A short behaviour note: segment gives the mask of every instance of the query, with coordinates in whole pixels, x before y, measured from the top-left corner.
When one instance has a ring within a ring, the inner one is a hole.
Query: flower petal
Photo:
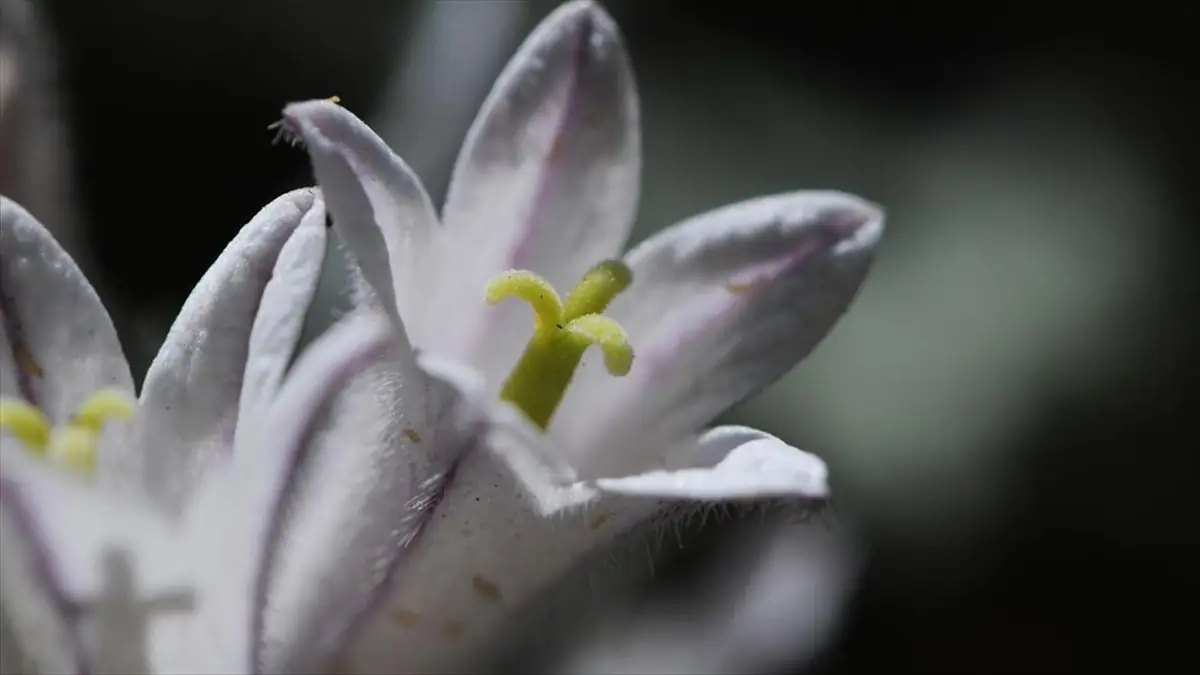
[[[695,217],[644,242],[627,256],[635,280],[607,312],[626,329],[637,357],[626,377],[609,377],[596,358],[586,359],[551,425],[549,433],[572,451],[572,459],[584,476],[618,477],[662,467],[663,456],[631,457],[628,452],[671,447],[733,406],[782,376],[813,349],[845,311],[862,283],[883,228],[882,212],[861,199],[837,192],[799,192],[753,199]]]
[[[597,261],[618,255],[627,238],[637,206],[640,175],[640,134],[638,102],[632,71],[618,29],[610,17],[593,2],[577,1],[563,4],[537,27],[503,71],[468,134],[452,178],[442,216],[452,257],[443,263],[447,271],[439,281],[438,300],[444,315],[461,312],[470,323],[455,334],[440,335],[438,344],[416,343],[446,356],[475,363],[496,384],[514,364],[532,326],[524,309],[507,305],[484,309],[483,287],[489,279],[511,268],[528,269],[540,274],[557,288],[568,289]]]
[[[291,672],[319,666],[338,653],[361,618],[378,604],[437,507],[462,451],[473,443],[473,431],[460,425],[457,393],[417,368],[406,346],[394,343],[385,358],[349,382],[333,401],[310,445],[285,511],[288,515],[275,548],[265,617],[263,665],[268,672]]]
[[[366,278],[398,325],[405,325],[413,341],[438,339],[425,317],[430,308],[429,299],[437,252],[434,247],[440,226],[432,204],[418,177],[364,122],[343,107],[326,99],[291,104],[284,109],[284,122],[299,135],[307,149],[337,231],[345,241]]]
[[[267,607],[284,532],[295,492],[304,488],[303,466],[311,457],[310,444],[323,410],[350,379],[380,359],[393,337],[390,323],[379,314],[355,317],[338,323],[301,354],[265,419],[229,462],[214,468],[186,515],[186,527],[208,545],[199,548],[222,551],[222,564],[204,566],[227,591],[219,595],[227,615],[237,617],[244,606],[250,613],[249,625],[237,624],[230,628],[247,636],[246,647],[256,665],[262,666]],[[220,531],[213,530],[212,522],[221,523]]]
[[[54,422],[65,422],[94,390],[113,387],[133,396],[134,390],[132,378],[115,330],[105,308],[79,268],[48,231],[21,206],[0,195],[0,396],[19,396],[40,407]]]
[[[38,672],[38,666],[25,656],[14,632],[10,627],[10,622],[4,614],[0,611],[0,672],[6,675],[30,672]],[[52,672],[78,672],[78,668],[73,665],[73,659],[53,668]],[[56,644],[53,648],[55,654],[71,659],[70,649]],[[44,635],[52,635],[55,629],[43,626],[34,629]],[[36,611],[26,613],[34,616],[33,621],[37,621]],[[0,538],[4,538],[4,533],[0,532]],[[0,69],[4,64],[0,63]]]
[[[25,657],[43,662],[41,672],[163,672],[171,668],[206,669],[217,663],[214,650],[196,650],[206,660],[182,663],[170,660],[179,654],[170,648],[199,605],[198,590],[187,575],[188,557],[163,520],[154,517],[136,503],[105,496],[82,482],[19,452],[0,453],[0,535],[4,565],[0,565],[0,597]]]
[[[445,496],[421,537],[420,545],[411,548],[381,610],[355,635],[346,657],[358,672],[464,672],[512,622],[513,614],[589,555],[626,531],[629,521],[642,522],[658,509],[654,501],[617,498],[637,511],[629,512],[603,510],[608,505],[584,500],[548,518],[533,501],[530,486],[520,481],[496,454],[480,450],[465,455]]]
[[[215,465],[198,489],[184,516],[184,526],[197,556],[207,556],[197,566],[206,588],[210,588],[211,616],[225,620],[202,627],[210,634],[219,636],[222,644],[234,645],[261,673],[263,619],[270,569],[288,504],[288,496],[296,487],[308,444],[321,411],[347,380],[378,359],[391,338],[390,323],[378,316],[376,321],[360,318],[339,322],[302,352],[267,415],[228,462]]]
[[[0,639],[5,673],[29,672],[84,673],[91,669],[74,614],[73,604],[66,597],[49,552],[40,540],[26,508],[18,500],[8,479],[0,479],[0,576]]]
[[[682,455],[696,462],[698,466],[654,471],[618,478],[600,478],[595,481],[596,486],[607,492],[629,495],[707,501],[721,501],[777,497],[826,498],[829,493],[826,464],[817,457],[789,445],[774,436],[746,427],[724,426],[712,429],[700,437],[690,451]]]
[[[605,622],[592,628],[568,658],[552,665],[553,672],[576,674],[671,672],[707,673],[798,672],[826,647],[835,634],[861,562],[843,532],[829,532],[810,524],[772,525],[771,530],[733,537],[713,562],[702,567],[696,579],[680,590],[617,608]]]
[[[603,556],[613,542],[632,535],[640,546],[639,526],[653,522],[667,507],[661,501],[606,494],[569,478],[548,448],[535,447],[546,439],[508,405],[490,407],[486,444],[462,456],[447,491],[422,534],[419,546],[412,546],[382,608],[354,638],[345,657],[351,668],[361,672],[460,672],[471,669],[512,627],[514,613],[526,608],[581,563],[595,556]],[[422,366],[443,376],[469,399],[483,387],[479,377],[451,364],[422,358]]]
[[[239,404],[235,442],[260,419],[264,416],[279,390],[304,328],[307,312],[314,298],[324,263],[327,236],[321,208],[313,208],[305,217],[281,250],[270,280],[265,288],[250,332],[248,353]]]
[[[287,193],[262,209],[235,237],[193,290],[146,375],[137,418],[138,442],[132,445],[135,454],[120,456],[101,455],[101,469],[141,476],[143,486],[155,501],[172,513],[177,513],[211,463],[227,455],[233,444],[241,391],[250,348],[250,335],[273,269],[287,241],[302,223],[324,223],[324,205],[312,189],[305,189]],[[293,305],[280,310],[304,314],[311,296],[293,295]],[[306,246],[296,253],[324,255]]]

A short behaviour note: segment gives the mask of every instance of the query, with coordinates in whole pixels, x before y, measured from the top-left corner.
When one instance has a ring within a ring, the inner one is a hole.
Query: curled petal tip
[[[798,193],[784,216],[785,221],[790,220],[798,224],[806,221],[817,224],[826,234],[839,252],[873,249],[881,239],[884,227],[885,213],[882,206],[852,194],[835,191]]]
[[[818,199],[824,201],[831,210],[838,210],[845,214],[846,221],[853,223],[854,229],[875,221],[881,221],[884,216],[884,210],[881,205],[854,194],[837,191],[815,192]]]
[[[883,207],[879,204],[855,197],[855,202],[853,208],[847,210],[846,216],[837,222],[837,227],[841,228],[840,234],[842,239],[855,248],[872,248],[878,243],[882,236],[884,228],[885,214]]]
[[[315,187],[305,187],[296,189],[282,196],[282,200],[289,202],[296,207],[302,215],[307,213],[318,205],[319,190]]]
[[[312,142],[311,130],[337,114],[338,105],[326,99],[319,99],[290,103],[284,107],[280,124],[285,133],[292,134],[301,138],[308,142]]]
[[[586,21],[599,19],[611,22],[611,18],[599,3],[594,0],[572,0],[561,5],[551,16],[559,15],[563,20]]]
[[[619,31],[616,23],[600,4],[591,0],[573,0],[562,5],[545,18],[542,25],[543,35],[560,36],[567,34],[577,35],[581,40],[586,41],[585,48],[595,52],[606,52],[614,43],[619,42]]]
[[[314,99],[286,104],[283,110],[284,118],[309,119],[330,114],[343,108],[338,102],[332,99]]]

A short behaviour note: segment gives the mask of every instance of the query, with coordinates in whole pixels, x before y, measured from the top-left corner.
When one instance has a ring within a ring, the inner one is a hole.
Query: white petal
[[[478,451],[468,454],[458,467],[450,487],[416,546],[408,552],[385,602],[369,624],[355,636],[348,655],[354,669],[360,672],[452,672],[469,666],[514,621],[514,612],[546,589],[590,553],[624,531],[626,515],[641,523],[646,513],[618,513],[578,508],[548,517],[541,514],[525,484],[515,481],[510,470],[490,452]],[[652,507],[648,499],[637,504]]]
[[[265,414],[279,389],[301,336],[307,314],[316,292],[325,258],[326,234],[323,208],[313,208],[305,215],[300,225],[282,248],[270,280],[264,290],[249,338],[248,354],[239,402],[235,442]]]
[[[572,451],[572,459],[583,475],[612,477],[660,467],[666,459],[660,456],[630,457],[627,451],[669,447],[783,375],[816,346],[847,308],[863,280],[883,228],[882,212],[854,196],[833,192],[798,192],[755,199],[713,211],[672,227],[640,245],[626,257],[634,273],[634,283],[610,305],[609,314],[626,328],[636,356],[631,370],[625,377],[608,376],[597,357],[587,356],[551,425],[550,433]]]
[[[0,611],[0,675],[18,675],[29,672],[38,672],[38,667],[25,656],[14,632],[10,627],[10,620]],[[49,672],[77,672],[69,648],[55,643],[51,636],[48,652],[52,651],[56,656],[63,656],[69,659],[59,665],[51,664]],[[43,635],[53,636],[54,629],[43,624],[32,629]],[[27,611],[28,621],[37,623],[42,620],[34,614]],[[34,586],[30,587],[35,592],[41,592]],[[0,529],[0,539],[5,536]],[[5,518],[0,511],[0,519]]]
[[[103,388],[115,388],[134,395],[132,379],[115,330],[103,304],[73,260],[44,227],[17,203],[0,196],[0,396],[20,396],[39,406],[56,422],[65,422],[93,391]]]
[[[828,496],[827,469],[823,461],[768,434],[747,427],[726,426],[713,429],[701,436],[690,451],[681,455],[697,463],[694,467],[659,470],[618,478],[602,478],[595,481],[596,486],[607,492],[629,495],[707,501],[720,501],[778,497],[824,498]]]
[[[473,443],[472,429],[459,426],[458,395],[442,383],[423,374],[402,345],[394,345],[383,360],[348,383],[333,402],[312,442],[286,509],[288,516],[275,550],[265,621],[263,665],[267,672],[296,672],[305,668],[319,668],[338,652],[362,617],[378,604],[442,497],[454,467],[464,449]]]
[[[857,557],[844,540],[844,533],[828,533],[812,525],[787,525],[766,536],[731,538],[711,570],[704,570],[691,586],[633,606],[621,607],[600,627],[589,631],[584,644],[567,661],[554,665],[554,673],[708,673],[797,672],[826,646],[835,633],[858,566]]]
[[[547,441],[505,405],[491,408],[486,446],[464,456],[454,471],[454,479],[417,545],[406,557],[383,609],[354,641],[347,657],[352,668],[364,672],[443,672],[465,668],[504,638],[517,621],[549,591],[587,562],[600,564],[590,578],[599,582],[605,575],[635,576],[648,572],[642,546],[677,519],[687,519],[707,506],[701,500],[766,496],[774,494],[811,496],[814,480],[798,488],[794,481],[784,491],[761,479],[753,491],[735,485],[718,495],[706,490],[642,494],[635,488],[630,495],[600,490],[586,483],[571,482],[549,449],[536,446]],[[697,464],[717,465],[743,449],[758,453],[753,444],[779,442],[751,429],[731,427],[710,432],[690,455]],[[455,374],[450,364],[422,359],[422,365],[445,375],[469,396],[480,384],[466,372]],[[614,567],[604,565],[614,543],[640,554]],[[817,472],[812,461],[794,448],[777,448],[802,456],[802,466]]]
[[[229,244],[186,301],[163,346],[148,370],[142,391],[137,420],[138,441],[133,447],[141,456],[114,457],[115,453],[102,453],[101,462],[123,463],[108,470],[140,472],[146,491],[168,511],[178,513],[194,486],[213,462],[228,455],[234,440],[240,394],[250,346],[250,333],[277,259],[289,238],[304,221],[323,223],[323,204],[312,189],[290,192],[263,208]],[[307,311],[307,307],[295,306],[290,311]]]
[[[26,658],[60,660],[58,666],[44,664],[42,672],[157,672],[174,654],[166,650],[200,605],[199,590],[187,575],[187,555],[165,523],[137,504],[102,495],[87,485],[21,453],[0,453],[0,505],[3,509],[3,564],[0,568],[0,599],[10,617]],[[209,662],[179,664],[203,669]],[[60,661],[72,657],[77,663],[69,665]]]
[[[811,525],[793,525],[782,528],[768,541],[751,571],[749,584],[729,583],[727,587],[733,609],[725,614],[724,639],[718,640],[719,659],[730,673],[757,672],[799,668],[821,652],[836,635],[846,602],[861,567],[861,562],[845,531],[828,532]]]
[[[469,132],[454,171],[442,216],[451,254],[437,293],[444,317],[463,312],[472,323],[433,344],[419,345],[453,358],[474,362],[495,384],[510,370],[532,330],[527,310],[514,304],[484,309],[483,287],[493,276],[512,268],[536,271],[565,293],[595,262],[618,255],[627,238],[636,209],[640,177],[640,134],[638,102],[632,71],[616,24],[595,2],[564,3],[535,29],[502,73]]]
[[[284,122],[303,138],[338,234],[347,244],[369,282],[399,326],[404,324],[416,344],[437,338],[426,319],[436,259],[435,243],[439,226],[436,213],[418,177],[364,122],[341,106],[326,100],[293,103],[284,109]]]
[[[561,490],[578,483],[576,471],[549,441],[543,432],[532,425],[526,416],[509,403],[495,399],[482,373],[469,366],[431,354],[421,354],[418,359],[419,367],[432,377],[445,383],[457,392],[461,401],[459,415],[461,425],[480,428],[484,443],[489,449],[503,457],[522,482],[553,487],[551,491],[531,494],[538,509],[545,515],[590,499],[592,493],[577,495]]]
[[[478,665],[478,659],[507,638],[514,627],[538,618],[544,593],[574,592],[573,583],[582,581],[584,586],[631,579],[651,571],[653,563],[646,558],[646,545],[659,537],[659,529],[690,518],[707,505],[693,498],[761,496],[772,490],[729,490],[719,495],[677,493],[624,495],[597,491],[584,483],[565,484],[553,462],[544,463],[545,450],[520,447],[529,432],[521,427],[498,429],[517,419],[498,414],[490,422],[489,442],[496,452],[478,451],[463,458],[449,491],[417,548],[407,557],[384,611],[356,639],[348,659],[350,667],[363,672],[443,672]],[[715,463],[732,448],[774,439],[744,427],[712,431],[692,455],[697,462]],[[612,552],[632,552],[610,560]],[[796,495],[795,485],[780,494]]]
[[[238,616],[243,610],[251,612],[250,626],[212,627],[214,631],[246,630],[254,639],[248,649],[254,652],[254,663],[262,664],[268,593],[272,584],[270,573],[277,565],[290,499],[303,475],[303,465],[309,458],[309,446],[322,410],[351,377],[357,375],[382,356],[392,337],[391,325],[379,315],[349,319],[334,326],[301,354],[267,416],[229,462],[218,467],[204,483],[187,515],[187,529],[209,545],[198,548],[219,553],[220,560],[200,567],[211,576],[214,587],[224,588],[214,599],[226,605],[219,611],[226,616]],[[308,579],[311,584],[325,583],[320,579]],[[220,532],[214,529],[212,523],[220,523]]]
[[[302,352],[267,416],[229,462],[215,466],[202,483],[184,515],[184,525],[204,588],[209,589],[207,616],[220,621],[207,623],[196,630],[245,654],[257,667],[261,662],[263,617],[269,580],[267,574],[283,522],[288,494],[294,489],[319,412],[347,380],[380,356],[390,337],[390,325],[383,319],[376,321],[349,320],[337,324]]]
[[[51,557],[22,504],[18,503],[15,492],[8,480],[0,480],[0,637],[5,673],[37,672],[88,673],[90,665],[74,615],[74,605],[66,598]]]
[[[658,500],[605,495],[585,484],[569,483],[547,449],[523,445],[526,441],[539,442],[527,423],[498,405],[488,423],[488,444],[464,455],[455,467],[452,482],[422,534],[419,544],[408,551],[382,608],[353,640],[346,657],[350,667],[361,672],[451,672],[472,667],[512,627],[520,611],[580,564],[638,526],[652,521],[663,507]],[[477,375],[456,377],[447,362],[433,366],[423,358],[423,366],[451,376],[470,393],[480,386]]]

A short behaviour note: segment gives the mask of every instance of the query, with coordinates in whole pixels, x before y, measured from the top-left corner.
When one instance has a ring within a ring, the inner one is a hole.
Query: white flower
[[[140,400],[134,405],[131,377],[109,317],[86,279],[48,232],[17,204],[0,197],[0,384],[6,397],[0,405],[0,651],[6,671],[30,669],[41,672],[249,672],[257,670],[271,561],[290,552],[280,549],[278,531],[293,525],[284,512],[302,460],[317,438],[333,443],[341,415],[317,416],[347,381],[387,350],[391,328],[382,318],[354,317],[317,341],[287,374],[320,273],[325,251],[325,208],[316,191],[309,189],[286,194],[262,210],[229,245],[191,295],[147,375]],[[101,430],[108,418],[133,415],[133,425]]]
[[[70,430],[72,416],[91,399],[122,417],[133,416],[133,424],[93,439],[100,444],[85,453],[95,464],[95,480],[101,487],[123,489],[137,487],[168,512],[176,514],[207,467],[230,453],[240,420],[251,420],[271,399],[292,356],[321,271],[326,237],[324,204],[313,189],[287,193],[263,209],[230,243],[187,300],[147,373],[135,411],[126,403],[134,394],[133,381],[110,318],[88,281],[50,233],[18,204],[0,197],[0,255],[5,263],[0,275],[0,373],[9,433],[17,432],[12,422],[20,407],[45,415],[39,426],[61,425],[60,431]],[[53,454],[69,450],[49,442],[39,449]]]
[[[280,573],[268,636],[284,645],[328,639],[329,623],[288,608],[289,588],[323,577],[328,597],[345,599],[382,568],[388,571],[387,600],[347,652],[350,667],[369,672],[413,672],[462,668],[519,621],[520,611],[568,571],[612,542],[719,501],[766,498],[819,499],[827,496],[826,467],[819,459],[754,428],[704,426],[785,373],[814,348],[852,301],[883,231],[880,209],[843,192],[798,192],[762,197],[713,211],[668,228],[618,260],[636,210],[640,169],[638,106],[633,77],[616,26],[592,2],[569,2],[537,27],[500,77],[466,139],[440,219],[416,176],[363,122],[330,100],[292,104],[284,110],[283,127],[306,145],[336,228],[398,332],[393,375],[408,388],[393,412],[411,442],[402,454],[387,446],[325,458],[321,484],[305,500],[305,534],[314,549],[339,540],[333,551],[294,557]],[[388,483],[388,471],[401,464],[408,484]],[[535,306],[535,322],[520,303],[504,300],[515,295]],[[347,547],[372,554],[356,561],[341,553]],[[588,345],[600,346],[604,359],[590,359]],[[372,550],[360,545],[373,535],[380,544]],[[561,300],[554,291],[580,282]],[[372,535],[359,513],[376,519]]]

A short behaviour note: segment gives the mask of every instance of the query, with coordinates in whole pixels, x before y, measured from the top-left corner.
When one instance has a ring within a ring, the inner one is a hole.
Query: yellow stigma
[[[510,297],[524,299],[534,310],[535,334],[501,390],[501,398],[515,405],[544,430],[560,402],[587,348],[597,345],[603,351],[607,368],[612,375],[621,376],[630,372],[634,354],[624,330],[618,323],[601,314],[616,295],[625,289],[633,279],[629,268],[621,261],[604,261],[590,270],[563,301],[548,281],[531,272],[515,270],[507,272],[490,282],[486,288],[487,301],[493,304]]]
[[[41,411],[32,405],[20,400],[0,399],[0,430],[7,430],[33,454],[46,457],[55,464],[89,475],[94,470],[96,462],[96,445],[105,423],[112,419],[130,420],[133,413],[133,402],[123,393],[112,390],[99,390],[87,399],[68,423],[54,429]]]

